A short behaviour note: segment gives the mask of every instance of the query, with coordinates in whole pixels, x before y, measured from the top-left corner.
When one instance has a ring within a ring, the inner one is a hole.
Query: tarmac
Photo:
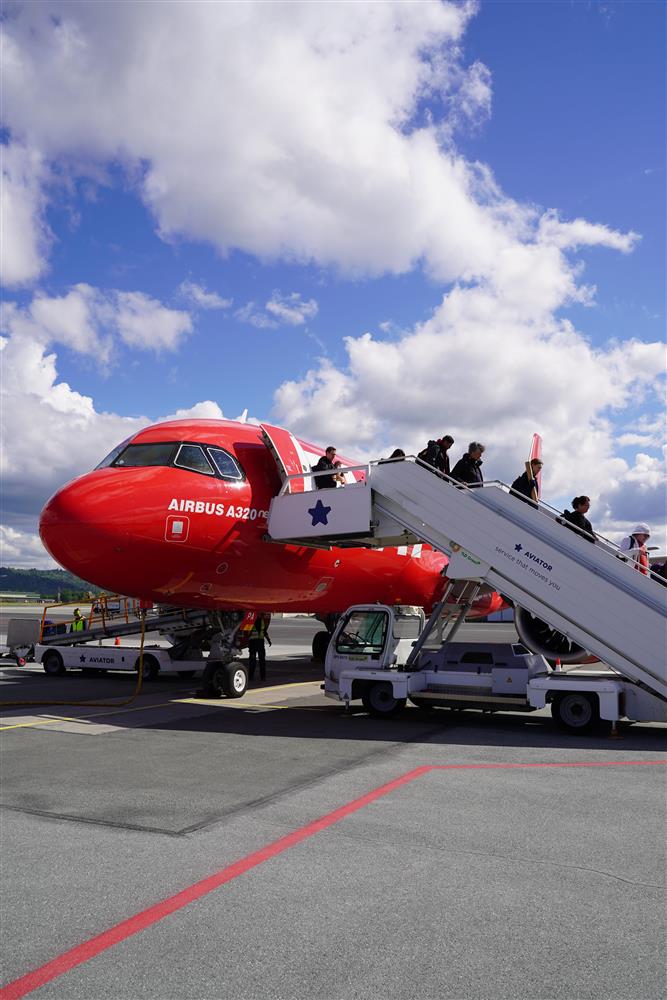
[[[201,1000],[383,1000],[653,1000],[667,995],[665,971],[665,725],[622,726],[619,740],[604,730],[587,737],[560,733],[545,712],[528,715],[439,711],[426,715],[411,707],[396,720],[372,720],[360,709],[348,715],[320,692],[321,667],[310,661],[311,619],[275,620],[266,685],[253,686],[241,700],[202,700],[192,696],[197,683],[169,677],[148,683],[132,705],[118,704],[133,690],[130,675],[46,677],[38,666],[0,662],[0,700],[36,699],[48,704],[4,707],[1,728],[0,929],[3,959],[1,998]],[[484,636],[507,639],[511,626],[464,626],[460,639]],[[115,705],[74,705],[81,698]]]

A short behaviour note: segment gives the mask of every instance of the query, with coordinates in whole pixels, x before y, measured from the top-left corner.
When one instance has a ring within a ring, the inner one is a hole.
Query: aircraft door
[[[267,424],[261,424],[260,428],[267,447],[275,459],[282,482],[288,477],[303,472],[310,471],[306,462],[304,454],[298,442],[290,432],[282,428]],[[310,477],[304,477],[292,480],[290,489],[292,493],[300,493],[311,488],[310,483]]]

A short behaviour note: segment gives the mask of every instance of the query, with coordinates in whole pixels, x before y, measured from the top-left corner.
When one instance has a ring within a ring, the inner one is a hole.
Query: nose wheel
[[[248,683],[248,677],[246,669],[242,662],[238,660],[233,660],[227,664],[219,661],[208,664],[204,672],[202,689],[196,693],[203,697],[214,698],[226,697],[235,699],[241,697],[245,694]]]

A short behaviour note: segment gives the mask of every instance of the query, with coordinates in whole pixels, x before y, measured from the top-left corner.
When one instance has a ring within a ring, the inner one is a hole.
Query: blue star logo
[[[515,551],[519,553],[522,551],[523,546],[519,543],[518,542],[515,546]]]
[[[312,526],[319,524],[327,526],[328,522],[327,517],[332,508],[329,506],[325,506],[319,498],[314,508],[309,508],[308,511],[312,518]]]

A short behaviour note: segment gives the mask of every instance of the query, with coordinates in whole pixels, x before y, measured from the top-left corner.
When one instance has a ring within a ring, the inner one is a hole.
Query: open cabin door
[[[276,462],[281,479],[283,483],[287,477],[310,471],[306,463],[304,454],[298,442],[291,433],[283,428],[267,424],[261,424],[260,428],[266,445]],[[310,489],[310,481],[305,485],[305,477],[291,481],[291,493],[301,493],[306,489]]]

